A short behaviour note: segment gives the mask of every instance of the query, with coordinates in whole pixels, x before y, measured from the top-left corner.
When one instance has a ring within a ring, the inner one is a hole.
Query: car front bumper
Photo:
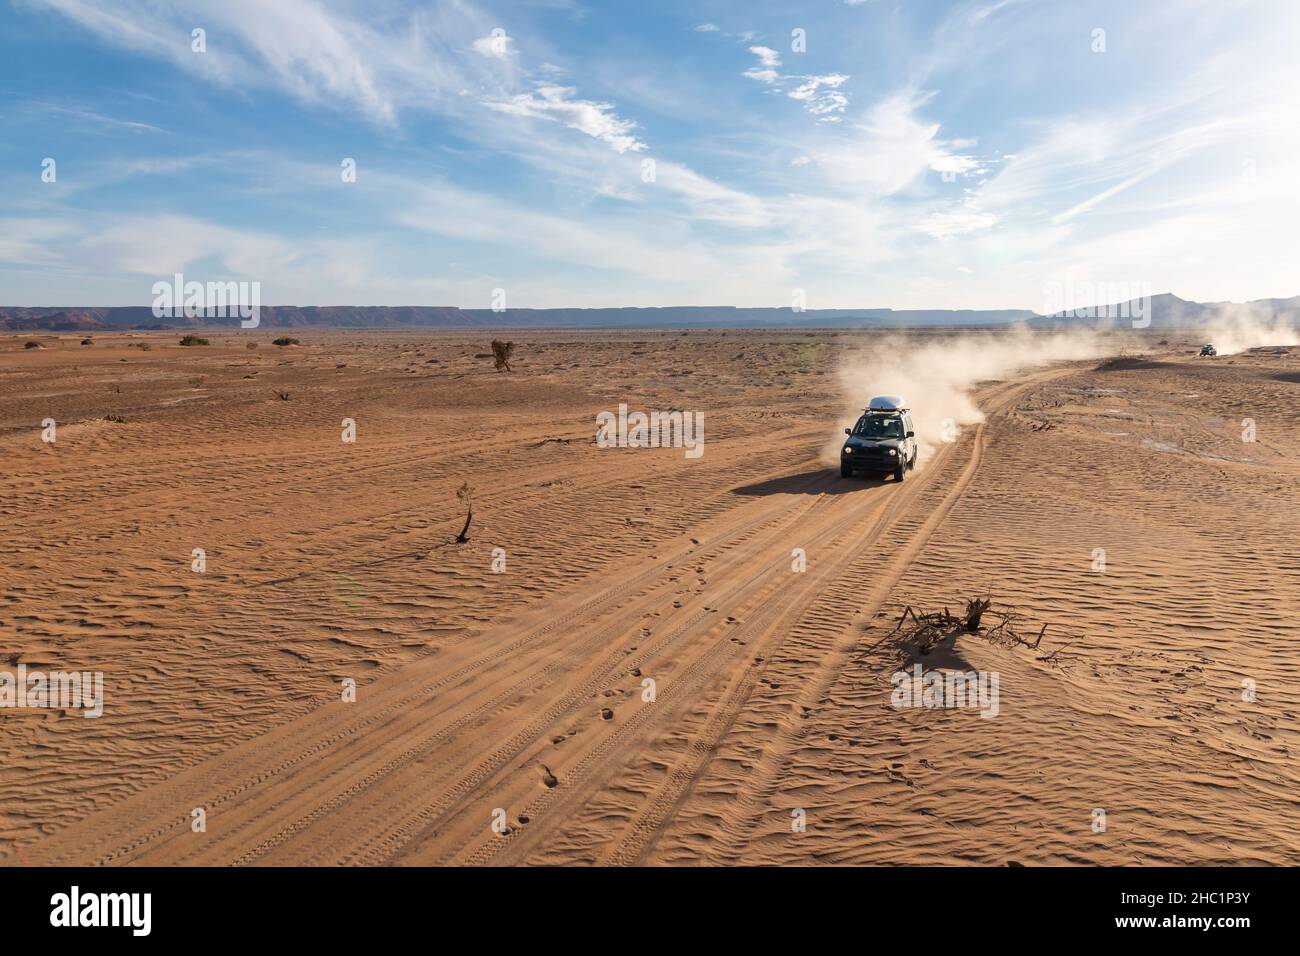
[[[890,472],[896,469],[901,459],[897,456],[865,455],[847,455],[841,454],[841,467],[867,472]]]

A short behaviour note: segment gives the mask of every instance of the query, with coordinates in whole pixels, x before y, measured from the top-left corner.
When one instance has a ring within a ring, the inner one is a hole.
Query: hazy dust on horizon
[[[918,344],[915,338],[902,333],[888,333],[870,345],[868,354],[846,356],[837,370],[845,401],[842,426],[852,425],[873,395],[901,395],[911,408],[919,446],[918,467],[924,466],[940,445],[957,439],[962,429],[983,422],[984,416],[971,397],[978,382],[1002,378],[1061,362],[1097,359],[1123,352],[1141,352],[1147,350],[1121,327],[1034,331],[1022,325],[1005,330],[956,332],[942,339]],[[1260,307],[1226,306],[1195,330],[1224,357],[1254,348],[1300,345],[1300,332],[1288,317]],[[839,430],[823,449],[822,458],[828,464],[837,463],[843,435]]]
[[[938,341],[921,343],[903,334],[889,334],[871,345],[869,354],[848,357],[837,370],[845,398],[844,425],[851,425],[872,396],[886,394],[902,396],[911,410],[919,446],[918,467],[922,467],[944,442],[955,441],[962,428],[981,423],[985,418],[971,396],[976,385],[982,381],[997,379],[1057,362],[1101,357],[1108,347],[1118,347],[1118,340],[1103,343],[1103,336],[1092,330],[1041,333],[1020,326],[1006,331],[959,332]],[[842,435],[837,435],[822,453],[826,462],[837,462]]]

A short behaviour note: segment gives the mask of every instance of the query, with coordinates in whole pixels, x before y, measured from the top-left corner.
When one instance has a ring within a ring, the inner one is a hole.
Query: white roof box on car
[[[868,410],[875,411],[904,411],[907,407],[905,401],[901,396],[883,395],[871,398],[868,405]]]

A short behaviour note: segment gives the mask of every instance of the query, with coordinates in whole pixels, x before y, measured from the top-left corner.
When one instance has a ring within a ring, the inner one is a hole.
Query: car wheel
[[[851,477],[852,471],[849,467],[842,464],[840,469],[840,473],[842,478],[847,478]]]
[[[904,481],[907,468],[906,462],[901,461],[894,472],[894,476],[897,481]]]

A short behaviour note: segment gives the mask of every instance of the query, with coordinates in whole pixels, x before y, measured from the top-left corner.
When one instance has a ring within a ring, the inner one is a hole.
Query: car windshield
[[[901,418],[868,415],[862,417],[858,422],[854,430],[854,435],[862,437],[898,439],[903,437],[902,423]]]

